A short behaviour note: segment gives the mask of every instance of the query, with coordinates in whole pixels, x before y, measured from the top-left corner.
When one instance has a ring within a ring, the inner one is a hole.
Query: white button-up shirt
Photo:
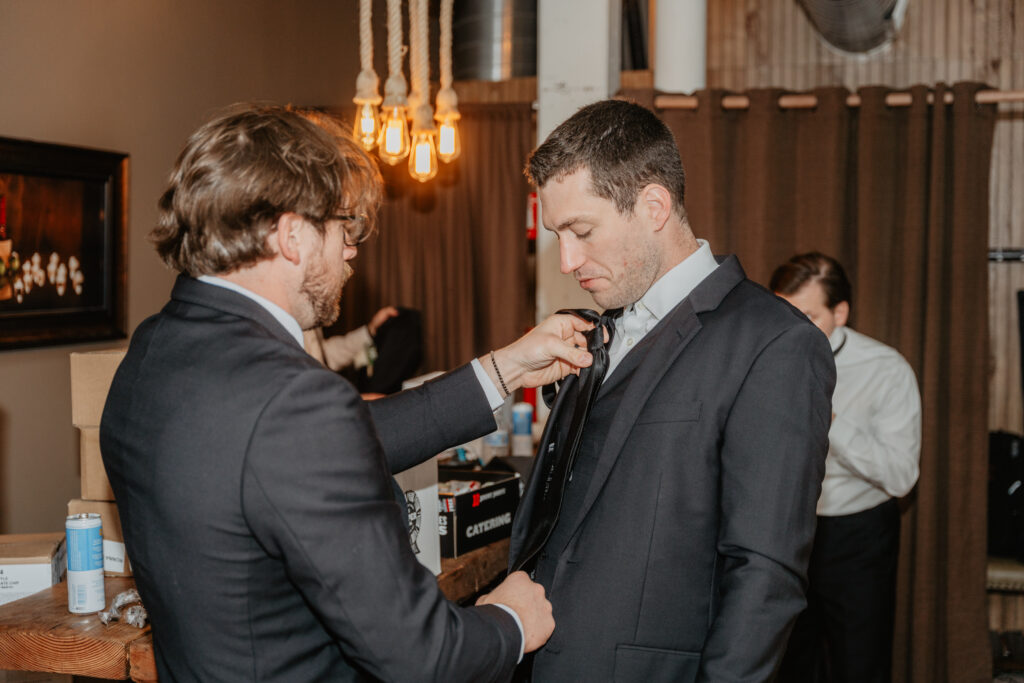
[[[718,266],[707,241],[698,239],[698,249],[658,279],[638,301],[625,308],[622,315],[616,320],[616,332],[609,350],[609,365],[605,378],[609,377],[619,363],[648,333]]]
[[[832,401],[834,417],[829,434],[830,445],[817,513],[824,516],[849,515],[875,507],[893,497],[902,497],[912,489],[918,478],[921,434],[921,412],[919,391],[913,369],[896,350],[847,327],[837,327],[829,339],[836,357],[837,380]]]

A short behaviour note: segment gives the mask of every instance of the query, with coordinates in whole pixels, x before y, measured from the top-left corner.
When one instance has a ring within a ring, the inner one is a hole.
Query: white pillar
[[[538,144],[542,142],[554,128],[584,105],[607,98],[618,90],[621,58],[621,0],[538,0],[538,105],[537,122]],[[560,273],[557,241],[552,234],[542,228],[542,205],[536,246],[537,320],[541,320],[562,307],[594,307],[591,297],[581,289],[572,277]]]
[[[706,41],[707,9],[706,0],[656,0],[655,17],[656,34],[654,40],[655,55],[653,73],[655,90],[674,93],[691,93],[706,86]]]

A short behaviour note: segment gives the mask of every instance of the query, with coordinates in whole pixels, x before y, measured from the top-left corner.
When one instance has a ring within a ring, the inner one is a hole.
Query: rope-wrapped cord
[[[413,64],[412,76],[415,88],[421,98],[413,109],[413,122],[412,133],[432,130],[434,126],[433,121],[433,110],[429,101],[429,61],[426,24],[427,20],[426,0],[410,0],[412,26],[417,38],[413,48],[417,58]],[[411,11],[415,6],[415,13]]]
[[[384,87],[383,107],[407,107],[407,83],[402,71],[402,31],[401,0],[387,0],[388,56],[389,74]]]
[[[423,59],[423,53],[422,44],[425,38],[424,33],[421,29],[421,16],[425,11],[418,0],[409,0],[408,4],[409,22],[409,55],[410,77],[410,91],[408,99],[410,113],[415,111],[425,97],[429,97],[429,92],[426,96],[422,94],[419,73]]]
[[[451,53],[452,49],[452,34],[453,0],[441,0],[440,15],[440,40],[439,69],[440,87],[436,99],[436,118],[440,120],[447,116],[458,119],[460,116],[457,109],[458,98],[452,86],[453,82]]]
[[[359,16],[360,54],[361,70],[357,77],[356,94],[353,100],[358,105],[366,104],[379,105],[382,100],[378,90],[379,86],[379,79],[373,67],[372,4],[372,0],[360,0]]]

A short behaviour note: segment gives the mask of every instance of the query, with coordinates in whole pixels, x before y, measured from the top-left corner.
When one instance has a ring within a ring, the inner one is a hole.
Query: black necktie
[[[594,328],[586,333],[588,351],[594,356],[592,365],[581,370],[579,375],[570,375],[558,386],[549,417],[544,429],[531,478],[541,477],[537,483],[531,482],[530,490],[534,491],[535,499],[524,542],[518,557],[513,560],[510,571],[524,569],[545,545],[557,522],[565,485],[580,446],[582,434],[593,402],[597,395],[609,364],[608,350],[615,330],[613,320],[623,312],[621,308],[599,314],[589,309],[560,309],[559,314],[573,314],[595,324]],[[555,390],[555,385],[547,385],[543,390],[546,400]],[[570,426],[559,443],[559,434],[568,418]],[[607,344],[604,339],[605,330],[608,335]],[[570,398],[576,394],[575,404]],[[573,391],[573,386],[578,386],[578,392]]]

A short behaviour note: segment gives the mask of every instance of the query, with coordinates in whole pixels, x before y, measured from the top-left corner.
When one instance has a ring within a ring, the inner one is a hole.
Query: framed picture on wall
[[[0,350],[46,345],[99,341],[125,337],[126,321],[127,191],[128,155],[117,153],[0,137]]]

